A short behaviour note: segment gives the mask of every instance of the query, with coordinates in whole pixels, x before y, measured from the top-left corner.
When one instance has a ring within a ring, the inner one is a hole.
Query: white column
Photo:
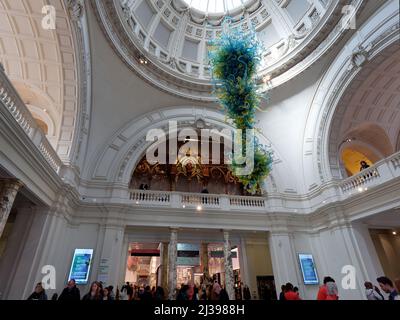
[[[168,251],[169,255],[168,264],[169,264],[168,271],[168,296],[169,300],[174,300],[175,298],[176,281],[177,275],[176,268],[177,262],[176,264],[177,254],[177,243],[178,229],[171,229],[170,237],[170,241]]]
[[[231,244],[229,238],[229,232],[225,230],[223,231],[224,237],[224,255],[225,277],[225,290],[226,290],[230,300],[235,300],[234,285],[233,268],[232,263],[232,259]]]
[[[290,236],[290,234],[286,233],[270,233],[269,242],[271,256],[275,283],[278,292],[281,285],[289,282],[295,285],[299,283],[297,275],[297,270],[298,264],[292,250],[292,246]]]
[[[166,242],[162,242],[161,245],[161,250],[160,254],[161,260],[161,269],[162,267],[161,276],[161,281],[160,279],[161,286],[164,290],[168,290],[168,243]]]
[[[119,269],[118,284],[120,290],[121,288],[121,286],[125,283],[126,269],[127,261],[130,254],[129,249],[129,240],[127,235],[125,233],[122,248],[121,260],[120,263]],[[115,287],[115,291],[116,293],[116,289]]]
[[[104,229],[104,236],[102,249],[98,267],[97,268],[97,279],[101,281],[107,285],[112,285],[116,290],[119,280],[119,276],[121,259],[121,255],[125,256],[125,252],[123,252],[124,232],[124,228],[119,226],[112,226],[106,225]]]
[[[240,270],[241,280],[243,284],[248,286],[251,292],[252,292],[253,288],[251,288],[250,283],[250,276],[248,266],[248,261],[246,247],[246,243],[245,241],[241,236],[240,241],[239,256]]]
[[[33,221],[35,218],[35,208],[27,207],[19,207],[11,233],[7,241],[5,250],[1,259],[0,260],[0,300],[5,300],[13,297],[16,299],[27,299],[20,292],[19,295],[15,294],[16,288],[17,286],[21,292],[22,291],[27,282],[27,278],[30,271],[30,265],[22,262],[26,259],[31,259],[34,254],[34,248],[29,248],[27,253],[25,249],[26,244],[32,245],[32,238],[28,237],[30,233]],[[33,245],[37,244],[35,241]]]
[[[17,180],[13,179],[0,179],[0,237],[1,237],[8,219],[10,213],[13,206],[14,201],[17,195],[18,191],[21,187],[22,183]]]
[[[373,242],[371,235],[368,229],[368,226],[360,222],[360,223],[352,223],[354,237],[356,238],[361,257],[365,266],[366,273],[365,278],[373,282],[380,276],[384,275],[384,272]]]

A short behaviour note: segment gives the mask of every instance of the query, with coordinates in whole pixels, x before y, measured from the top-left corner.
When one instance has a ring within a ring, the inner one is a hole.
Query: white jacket
[[[378,294],[374,289],[366,289],[366,296],[368,300],[383,300],[383,297]]]

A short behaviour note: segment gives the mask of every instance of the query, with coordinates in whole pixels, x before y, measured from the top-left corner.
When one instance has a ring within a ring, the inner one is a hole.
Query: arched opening
[[[387,134],[386,131],[376,124],[370,123],[363,123],[348,133],[342,143],[339,151],[341,159],[340,159],[348,177],[358,173],[362,170],[362,162],[364,161],[366,165],[370,166],[383,159],[389,156],[393,153],[393,148]]]
[[[365,161],[369,166],[390,156],[398,150],[398,136],[400,119],[399,104],[400,95],[398,89],[400,85],[398,74],[400,70],[400,62],[398,54],[398,44],[389,47],[366,64],[352,81],[341,98],[331,120],[329,141],[330,163],[333,176],[344,178],[355,174],[360,171],[360,162]]]
[[[48,133],[48,127],[46,123],[42,120],[38,118],[34,118],[39,127],[43,132],[46,136]]]
[[[400,132],[399,130],[399,134],[397,139],[396,148],[396,152],[400,151]]]
[[[247,195],[242,184],[232,172],[229,165],[230,161],[229,155],[232,151],[232,144],[231,131],[213,131],[191,127],[181,129],[176,137],[169,135],[159,139],[148,147],[133,171],[130,183],[131,189],[137,189],[157,191],[171,191],[195,193],[229,194],[234,195]]]
[[[21,0],[19,1],[2,1],[0,7],[2,26],[0,30],[0,62],[4,67],[5,72],[25,104],[34,106],[46,112],[53,123],[54,130],[46,117],[33,114],[34,118],[39,120],[39,127],[44,128],[43,121],[47,126],[48,131],[47,138],[62,159],[68,160],[72,151],[73,135],[78,114],[78,63],[79,59],[74,52],[80,52],[80,40],[76,39],[77,47],[75,51],[75,34],[73,26],[74,22],[69,17],[68,9],[69,5],[68,1],[56,0],[50,2],[57,10],[57,27],[52,30],[43,30],[40,26],[39,18],[44,17],[42,10],[46,1],[36,1]]]
[[[24,83],[17,81],[13,81],[13,84],[17,90],[21,98],[26,105],[38,125],[54,148],[56,147],[58,140],[58,133],[60,129],[60,116],[51,100],[42,90],[38,88],[33,85],[28,85]]]

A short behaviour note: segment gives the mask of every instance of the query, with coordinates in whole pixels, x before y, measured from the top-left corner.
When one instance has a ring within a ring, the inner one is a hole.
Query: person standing
[[[46,294],[41,282],[40,282],[38,283],[37,283],[34,291],[28,298],[27,300],[48,300],[48,298]]]
[[[281,291],[279,296],[279,300],[282,301],[286,300],[285,297],[285,285],[282,285],[281,287]]]
[[[335,280],[329,276],[325,277],[324,276],[323,284],[319,289],[317,297],[317,300],[338,300],[335,298],[338,298],[337,293],[335,295],[334,291],[336,284],[335,285]],[[331,297],[328,297],[328,283],[334,283],[330,285],[331,291]],[[337,291],[337,286],[336,289]]]
[[[249,288],[246,284],[243,290],[244,301],[245,300],[251,300],[251,293]]]
[[[60,301],[79,301],[80,299],[80,290],[76,287],[76,283],[74,279],[70,279],[72,280],[69,280],[66,288],[64,288],[61,294],[58,299]]]
[[[214,280],[211,293],[211,299],[212,301],[216,301],[220,300],[220,293],[222,289],[220,285],[217,280],[216,276],[214,274],[213,280]]]
[[[291,283],[287,283],[285,286],[285,300],[301,300],[301,299],[298,293],[294,292],[294,288],[292,284]]]
[[[165,300],[165,293],[163,288],[159,286],[156,289],[154,298],[156,301],[160,301]]]
[[[146,286],[143,293],[140,298],[141,301],[146,301],[148,302],[153,300],[153,297],[152,292],[150,286]]]
[[[366,292],[365,290],[366,296],[366,298],[369,300],[384,300],[384,296],[381,293],[379,289],[370,282],[365,282],[364,287],[365,285]]]
[[[195,288],[193,284],[189,284],[191,285],[188,285],[185,296],[186,296],[186,300],[191,301],[196,301],[197,299],[197,297],[195,293]]]
[[[366,161],[360,161],[360,171],[364,171],[362,170],[367,169],[370,167],[367,163]]]
[[[396,279],[395,282],[395,286],[398,293],[398,294],[395,298],[395,300],[400,300],[400,279]]]
[[[397,300],[399,294],[395,288],[394,289],[393,283],[390,279],[384,276],[377,278],[377,282],[378,282],[381,288],[385,293],[389,294],[389,300]]]
[[[337,285],[333,279],[331,279],[332,281],[327,282],[326,286],[327,288],[327,295],[326,300],[339,300],[338,291]]]
[[[90,291],[85,295],[83,296],[82,300],[85,301],[91,301],[89,300],[97,301],[102,300],[102,286],[98,281],[94,281],[91,285],[90,287]]]
[[[114,300],[114,299],[111,294],[111,291],[109,287],[105,287],[103,291],[103,296],[102,300],[106,301],[110,301]]]

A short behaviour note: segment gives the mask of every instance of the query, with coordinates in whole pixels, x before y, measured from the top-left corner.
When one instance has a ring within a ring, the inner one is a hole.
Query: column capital
[[[6,188],[10,189],[19,190],[23,185],[23,184],[20,180],[13,178],[0,178],[0,188]]]
[[[3,232],[16,197],[19,190],[23,184],[19,180],[15,179],[0,179],[0,237],[2,236]]]
[[[224,229],[225,230],[222,230],[224,237],[224,238],[226,241],[229,240],[230,236],[230,231],[232,230],[228,230]]]

